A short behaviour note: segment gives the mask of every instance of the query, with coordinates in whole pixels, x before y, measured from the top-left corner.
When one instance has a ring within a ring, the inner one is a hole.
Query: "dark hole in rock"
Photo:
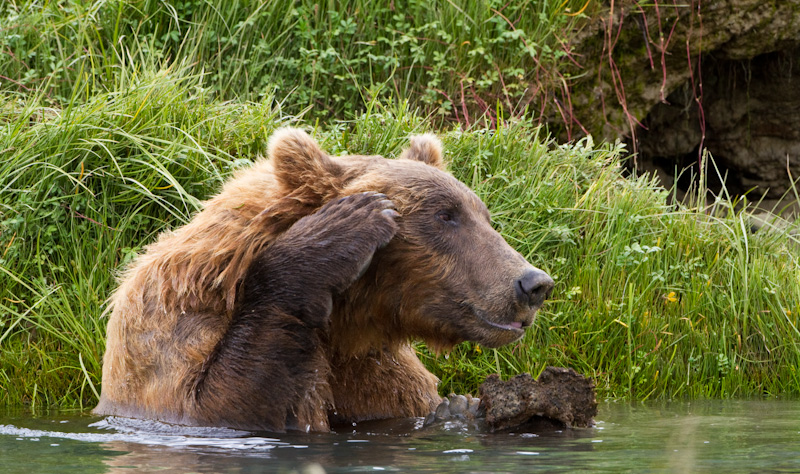
[[[761,208],[780,211],[784,203],[797,199],[792,192],[791,181],[800,178],[800,79],[797,75],[800,62],[800,48],[793,47],[743,60],[730,59],[709,54],[703,57],[700,73],[694,80],[702,80],[701,106],[697,103],[690,81],[669,94],[666,103],[660,103],[653,107],[636,133],[638,155],[628,166],[638,172],[656,172],[664,186],[670,188],[676,181],[679,199],[696,181],[699,174],[701,144],[709,150],[717,167],[710,166],[707,175],[708,190],[718,194],[724,185],[731,196],[746,195],[751,202],[766,198]],[[628,137],[629,149],[634,145]]]

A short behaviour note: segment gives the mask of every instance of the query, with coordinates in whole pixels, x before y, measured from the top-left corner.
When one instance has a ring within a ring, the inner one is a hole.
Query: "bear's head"
[[[397,220],[399,229],[389,244],[376,252],[366,272],[344,293],[336,296],[331,320],[333,339],[347,345],[346,352],[353,353],[414,338],[422,339],[435,350],[444,350],[468,339],[490,347],[498,347],[521,338],[552,289],[553,281],[547,274],[528,263],[522,255],[510,247],[492,226],[489,210],[476,194],[446,171],[439,139],[429,134],[412,137],[410,145],[397,160],[376,156],[353,156],[331,157],[324,153],[310,136],[299,130],[283,129],[272,138],[269,152],[277,178],[285,193],[319,206],[336,197],[367,191],[381,192],[393,201],[400,216]]]

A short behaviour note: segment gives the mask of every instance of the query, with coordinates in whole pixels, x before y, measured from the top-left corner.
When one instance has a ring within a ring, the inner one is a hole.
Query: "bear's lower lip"
[[[488,319],[481,314],[477,311],[475,311],[475,315],[481,320],[485,323],[495,328],[512,331],[520,332],[524,332],[523,323],[519,321],[514,321],[508,324],[502,324],[494,322]]]

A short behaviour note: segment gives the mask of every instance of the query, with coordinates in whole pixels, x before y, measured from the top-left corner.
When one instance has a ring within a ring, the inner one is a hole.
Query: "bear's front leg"
[[[389,242],[397,230],[395,218],[399,215],[385,196],[377,193],[365,193],[346,197],[327,204],[314,214],[302,218],[281,235],[254,260],[245,277],[232,322],[226,333],[196,375],[190,391],[191,416],[198,423],[244,428],[282,431],[288,428],[321,431],[328,430],[327,414],[333,402],[328,377],[330,369],[326,354],[327,333],[333,294],[343,291],[365,271],[375,251]]]
[[[336,375],[332,380],[332,390],[335,403],[335,412],[330,415],[334,423],[348,423],[379,419],[415,417],[424,417],[433,411],[441,399],[437,392],[438,379],[426,369],[410,345],[404,344],[392,349],[386,348],[372,351],[361,356],[332,356],[332,369]]]

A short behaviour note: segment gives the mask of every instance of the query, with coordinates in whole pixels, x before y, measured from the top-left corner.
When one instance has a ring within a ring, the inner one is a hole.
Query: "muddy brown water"
[[[352,425],[328,434],[282,434],[254,433],[223,429],[177,427],[158,423],[57,412],[34,415],[24,410],[4,409],[0,413],[0,461],[3,473],[208,472],[240,473],[259,472],[469,472],[514,473],[534,471],[547,472],[800,472],[800,400],[766,400],[704,401],[647,403],[601,402],[595,428],[562,430],[551,427],[492,435],[456,422],[424,428],[418,419]]]

